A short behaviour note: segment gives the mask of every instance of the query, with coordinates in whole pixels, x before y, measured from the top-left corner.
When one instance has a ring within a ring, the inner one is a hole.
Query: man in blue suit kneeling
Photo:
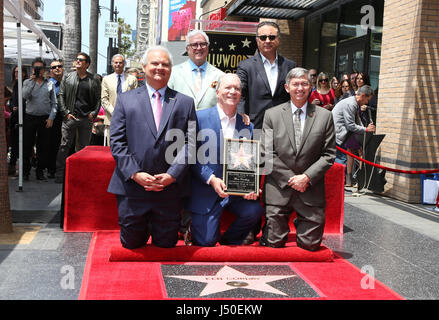
[[[193,244],[201,246],[215,246],[218,241],[222,244],[236,245],[245,244],[244,240],[263,214],[263,208],[259,202],[255,193],[250,193],[244,196],[229,196],[226,192],[226,187],[223,179],[223,170],[221,148],[224,138],[240,138],[253,139],[253,124],[245,125],[240,114],[237,114],[237,106],[241,96],[241,83],[238,76],[234,74],[225,74],[218,80],[216,92],[218,102],[215,107],[198,111],[197,116],[198,141],[197,160],[196,164],[192,166],[192,194],[187,204],[187,209],[192,212],[192,223],[191,227]],[[226,209],[236,215],[236,219],[224,234],[220,235],[220,220],[222,212]]]

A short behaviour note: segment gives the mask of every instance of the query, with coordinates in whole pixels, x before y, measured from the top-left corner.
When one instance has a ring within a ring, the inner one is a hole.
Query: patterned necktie
[[[153,95],[155,99],[153,108],[153,112],[156,126],[157,132],[159,129],[160,121],[162,113],[162,103],[160,98],[160,94],[157,90]]]
[[[197,68],[197,75],[196,75],[194,88],[196,93],[197,93],[201,90],[202,84],[202,80],[201,69],[199,68]]]
[[[301,121],[300,116],[302,112],[303,111],[299,108],[294,112],[293,119],[294,130],[295,136],[296,150],[298,150],[301,142],[302,136],[301,125]]]
[[[118,94],[122,92],[121,79],[121,75],[118,75],[117,90],[117,92]]]

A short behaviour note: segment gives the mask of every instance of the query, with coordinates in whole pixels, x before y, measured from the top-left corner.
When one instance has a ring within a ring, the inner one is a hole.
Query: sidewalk
[[[325,236],[324,243],[340,255],[361,269],[366,267],[374,272],[374,277],[407,299],[439,299],[439,219],[439,213],[432,211],[433,206],[407,204],[399,201],[369,193],[356,197],[350,192],[345,192],[344,236]],[[0,300],[40,299],[45,300],[74,300],[78,298],[89,245],[92,233],[64,233],[60,226],[61,184],[55,184],[53,180],[38,181],[31,174],[30,181],[23,181],[23,191],[18,192],[18,178],[9,178],[9,189],[14,228],[19,235],[14,244],[8,244],[0,236]]]

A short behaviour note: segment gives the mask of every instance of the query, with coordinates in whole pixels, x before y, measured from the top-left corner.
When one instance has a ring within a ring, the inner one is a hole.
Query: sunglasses
[[[63,65],[54,65],[56,66],[52,66],[49,68],[53,70],[59,68],[61,68],[59,69],[63,68]]]
[[[85,60],[87,59],[80,58],[76,58],[76,61],[83,62],[87,61]]]
[[[260,35],[256,37],[258,38],[262,41],[266,41],[267,37],[270,41],[274,41],[277,37],[276,35]]]
[[[195,50],[196,49],[199,47],[203,49],[207,47],[208,43],[206,42],[202,42],[198,43],[192,43],[187,46],[189,46],[193,49]]]
[[[319,82],[328,82],[328,79],[320,79]]]

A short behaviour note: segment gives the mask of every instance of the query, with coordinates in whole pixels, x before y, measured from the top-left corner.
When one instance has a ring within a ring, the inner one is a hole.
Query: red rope
[[[336,146],[337,149],[342,152],[356,159],[374,167],[375,167],[389,171],[398,172],[398,173],[417,174],[422,174],[439,173],[439,169],[427,170],[421,170],[417,171],[411,170],[403,170],[385,167],[374,163],[362,158],[355,155],[346,150]]]

